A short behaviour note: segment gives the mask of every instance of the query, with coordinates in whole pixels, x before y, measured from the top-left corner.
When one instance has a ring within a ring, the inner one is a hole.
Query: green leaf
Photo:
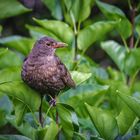
[[[0,92],[7,94],[9,96],[13,97],[14,100],[18,100],[18,105],[16,101],[16,103],[17,107],[16,105],[16,114],[20,114],[19,119],[18,117],[18,120],[22,119],[24,114],[23,111],[27,109],[31,111],[31,112],[35,112],[39,108],[40,104],[40,98],[39,94],[38,94],[22,82],[21,81],[17,81],[15,82],[5,83],[0,85]],[[24,108],[23,110],[21,110],[22,106]],[[22,121],[17,121],[20,122]],[[19,103],[20,101],[20,105]],[[21,114],[19,113],[23,113]]]
[[[140,38],[140,13],[137,17],[136,15],[135,22],[135,26],[136,28],[135,29],[139,36]]]
[[[18,15],[26,12],[30,11],[30,10],[24,7],[21,3],[16,0],[1,0],[0,8],[1,14],[0,15],[0,19],[6,18]]]
[[[122,10],[115,6],[102,2],[98,0],[96,0],[97,5],[103,13],[104,15],[111,19],[117,19],[121,17],[125,17],[125,15]]]
[[[20,135],[0,135],[0,140],[32,140],[27,137]]]
[[[42,2],[46,5],[51,12],[52,16],[59,20],[62,20],[63,16],[62,15],[61,2],[60,0],[50,0],[52,1],[48,0],[43,0]]]
[[[76,89],[71,89],[66,92],[63,94],[61,94],[59,98],[61,102],[67,103],[68,104],[72,106],[75,110],[75,111],[78,115],[78,116],[86,118],[88,115],[85,108],[84,102],[86,102],[91,105],[97,105],[101,103],[104,99],[105,94],[109,87],[107,86],[102,86],[97,84],[93,84],[94,83],[90,84],[83,84],[76,87]]]
[[[86,140],[86,136],[85,138],[84,134],[79,134],[81,133],[74,132],[74,139],[79,140]]]
[[[123,101],[121,100],[120,99],[117,95],[118,94],[115,94],[118,89],[122,92],[124,92],[128,95],[130,95],[131,92],[130,91],[129,87],[127,86],[125,81],[115,81],[115,83],[113,79],[112,82],[110,79],[106,84],[108,83],[110,87],[108,91],[109,97],[111,98],[109,98],[112,109],[114,109],[115,115],[119,115],[119,114],[124,106],[125,105]]]
[[[29,53],[33,46],[34,42],[34,40],[29,38],[18,36],[11,36],[9,37],[1,38],[0,40],[0,44],[2,44],[8,47],[16,50],[17,51],[18,51],[23,54],[26,55]]]
[[[100,21],[102,22],[97,22],[93,24],[88,26],[81,30],[78,34],[78,48],[82,50],[85,50],[86,49],[91,45],[98,40],[99,40],[114,28],[116,24],[116,22],[110,21]],[[88,39],[87,37],[88,35]]]
[[[60,104],[57,104],[56,107],[57,108],[59,117],[61,121],[62,129],[63,130],[65,135],[68,140],[72,140],[73,135],[74,131],[73,125],[72,122],[71,114],[69,110]]]
[[[42,27],[27,25],[26,26],[29,30],[30,34],[33,38],[37,40],[38,39],[45,36],[49,36],[57,40],[59,40],[59,39],[56,35],[51,32],[47,30]]]
[[[19,80],[21,79],[21,75],[20,77],[21,73],[20,75],[21,71],[21,69],[22,68],[18,67],[14,66],[16,67],[11,67],[5,68],[1,70],[0,71],[0,84],[6,82],[10,81]]]
[[[61,21],[51,20],[42,20],[34,19],[39,25],[43,27],[48,31],[57,36],[59,39],[60,40],[70,45],[72,45],[73,39],[74,37],[73,32],[69,25]]]
[[[3,48],[0,48],[0,52],[2,52],[0,55],[0,68],[3,68],[13,66],[20,66],[22,63],[22,61],[20,57],[14,52],[10,50],[7,50]]]
[[[125,48],[119,44],[113,41],[108,41],[101,43],[101,45],[102,49],[106,51],[106,52],[112,59],[121,71],[125,72],[126,74],[131,75],[135,74],[140,68],[140,61],[138,61],[139,59],[140,54],[140,50],[139,48],[135,48],[128,51],[126,51],[126,48]]]
[[[125,135],[130,129],[133,125],[134,121],[136,117],[136,116],[132,110],[127,106],[124,106],[117,117],[116,116],[118,127],[119,127],[119,131],[121,135]]]
[[[46,134],[45,135],[44,140],[55,140],[55,138],[57,135],[59,131],[58,125],[53,121],[52,121],[48,129],[47,130]]]
[[[16,117],[12,115],[8,116],[6,118],[10,124],[16,128],[20,133],[29,138],[32,140],[35,140],[36,130],[35,128],[31,127],[31,125],[27,122],[23,122],[22,125],[18,126],[16,122]]]
[[[0,110],[3,110],[6,114],[10,114],[13,110],[13,105],[11,101],[8,97],[9,96],[3,95],[0,97]]]
[[[139,140],[140,139],[140,135],[135,135],[137,136],[133,136],[132,138],[129,139],[132,140]]]
[[[2,28],[1,24],[0,27],[0,35],[1,37]]]
[[[85,20],[90,15],[91,9],[91,2],[93,6],[94,1],[92,0],[92,3],[91,0],[74,0],[76,1],[72,0],[66,0],[64,1],[66,6],[69,13],[67,14],[72,14],[71,17],[72,15],[76,23],[77,21],[80,22],[81,22]]]
[[[13,110],[13,106],[9,98],[7,98],[9,97],[5,95],[1,95],[0,98],[0,115],[1,113],[0,118],[0,127],[5,125],[7,123],[6,116],[10,114]]]
[[[5,111],[0,109],[0,115],[1,113],[0,118],[0,127],[4,126],[5,124],[6,126],[7,120],[4,118],[6,118],[6,114]]]
[[[140,63],[139,59],[140,53],[140,48],[134,48],[136,49],[132,49],[126,54],[125,59],[125,63],[124,67],[125,69],[125,73],[129,74],[127,75],[131,75],[135,74],[139,69],[140,71]]]
[[[114,41],[107,41],[102,43],[101,42],[101,46],[104,51],[106,51],[106,52],[112,59],[121,71],[125,70],[124,69],[124,61],[126,53],[126,51],[124,47]]]
[[[8,48],[3,49],[2,47],[0,50],[0,57],[6,53],[7,53],[8,49]]]
[[[140,118],[140,110],[139,112],[140,108],[140,100],[134,97],[126,95],[127,94],[122,93],[119,91],[117,91],[118,96],[123,100],[134,113]]]
[[[102,110],[96,107],[88,105],[86,102],[85,105],[89,114],[89,115],[95,126],[97,130],[103,139],[104,138],[106,140],[113,140],[118,136],[119,132],[117,122],[115,118],[114,119],[113,115],[108,112]]]
[[[71,74],[73,80],[75,81],[76,85],[78,85],[90,78],[92,74],[90,73],[85,73],[76,71],[72,71]]]
[[[118,31],[121,35],[122,36],[125,38],[128,38],[131,34],[132,32],[131,27],[132,29],[131,24],[129,21],[126,17],[122,10],[115,6],[102,2],[98,0],[96,0],[97,5],[101,11],[109,20],[113,20],[120,21],[119,23],[118,21],[118,25],[117,29]]]
[[[15,110],[16,122],[18,126],[21,125],[22,121],[23,121],[23,118],[27,110],[27,108],[26,104],[21,103],[21,101],[20,101],[16,99],[14,100],[13,101],[15,108]]]

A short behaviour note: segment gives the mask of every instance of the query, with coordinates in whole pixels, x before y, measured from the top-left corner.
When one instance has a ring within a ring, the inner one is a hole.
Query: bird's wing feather
[[[60,73],[61,77],[62,80],[66,86],[71,88],[71,87],[75,88],[75,86],[76,86],[74,81],[73,80],[69,72],[66,67],[57,56],[58,65],[58,69],[62,72]]]

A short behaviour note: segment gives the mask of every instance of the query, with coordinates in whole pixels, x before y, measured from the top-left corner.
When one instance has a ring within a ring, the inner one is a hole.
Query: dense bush
[[[118,6],[97,0],[42,0],[43,15],[37,11],[32,9],[35,4],[28,1],[24,1],[24,5],[20,2],[16,0],[0,0],[0,16],[1,22],[0,31],[2,35],[0,39],[1,48],[0,49],[0,133],[2,134],[2,129],[5,129],[3,133],[4,135],[0,135],[0,140],[51,140],[55,139],[66,140],[88,140],[92,139],[99,140],[140,140],[140,126],[139,122],[140,114],[140,83],[139,78],[140,60],[140,50],[139,46],[140,36],[140,15],[137,14],[140,12],[140,2],[130,0],[122,2],[117,1]],[[46,99],[43,100],[43,105],[44,127],[41,127],[38,120],[38,110],[40,103],[40,98],[37,92],[32,90],[22,82],[20,74],[23,61],[32,48],[36,40],[43,36],[49,36],[59,41],[67,43],[69,47],[57,50],[57,54],[71,72],[73,78],[77,85],[76,89],[70,89],[59,94],[57,98],[57,102],[55,107],[50,107]],[[108,54],[108,58],[115,64],[104,68],[86,55],[87,50],[92,47],[94,52],[94,45],[98,50],[102,50]],[[4,24],[12,21],[17,28],[26,29],[23,34],[27,36],[15,35],[14,31],[10,32]],[[15,128],[10,136],[5,126],[9,126]],[[58,111],[59,119],[59,125],[56,124],[56,110]],[[119,7],[124,8],[122,11]],[[123,2],[124,6],[120,6]]]

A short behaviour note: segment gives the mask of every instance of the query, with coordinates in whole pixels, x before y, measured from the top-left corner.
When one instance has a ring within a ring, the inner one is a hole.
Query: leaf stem
[[[127,51],[128,53],[129,51],[129,49],[127,45],[126,41],[122,35],[121,38]]]
[[[130,45],[129,43],[130,47],[129,45],[130,48],[134,48],[134,28],[135,24],[134,26],[135,22],[134,24],[135,20],[134,22],[135,18],[135,13],[136,11],[135,6],[131,6],[130,9],[130,18],[132,26],[132,34],[130,38]]]
[[[52,107],[52,105],[50,105],[45,115],[45,121],[47,117],[49,112]]]
[[[137,48],[138,44],[140,40],[140,36],[139,36],[136,41],[134,48]]]
[[[77,36],[78,32],[77,31],[76,22],[73,14],[71,10],[70,12],[70,17],[71,17],[74,29],[74,54],[73,61],[76,62],[77,60]],[[80,25],[77,26],[80,27]]]
[[[136,77],[139,71],[138,69],[134,74],[131,79],[130,86],[132,88],[134,84]]]

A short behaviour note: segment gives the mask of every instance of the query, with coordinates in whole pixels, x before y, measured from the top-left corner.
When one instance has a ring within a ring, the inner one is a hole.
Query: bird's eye
[[[50,46],[50,43],[46,43],[47,46]]]

